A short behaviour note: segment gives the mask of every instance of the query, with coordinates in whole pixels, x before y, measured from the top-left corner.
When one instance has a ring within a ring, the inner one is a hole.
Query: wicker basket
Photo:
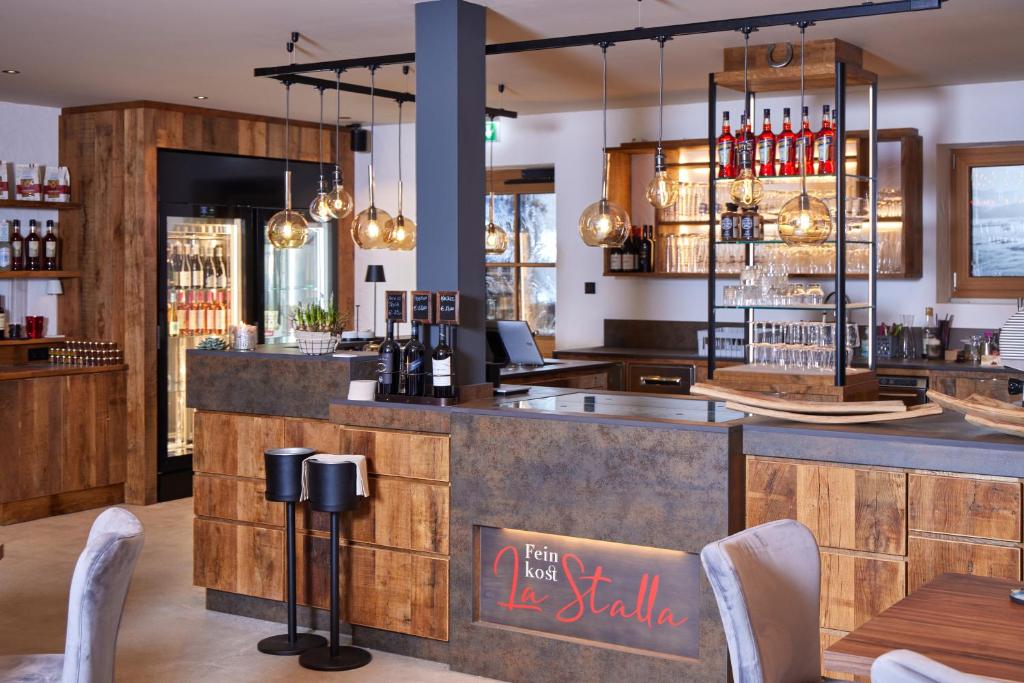
[[[298,348],[303,354],[310,355],[323,355],[332,353],[336,350],[338,342],[338,336],[327,332],[297,331],[294,332],[298,343]]]

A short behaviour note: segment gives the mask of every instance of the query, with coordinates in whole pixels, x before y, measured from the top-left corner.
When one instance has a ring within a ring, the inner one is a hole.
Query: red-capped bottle
[[[800,165],[806,164],[806,172],[809,176],[814,173],[814,148],[815,136],[810,127],[809,122],[809,108],[805,105],[802,109],[802,118],[801,129],[797,136],[797,153],[798,173],[800,170]]]
[[[833,159],[837,166],[837,172],[838,170],[838,164],[843,161],[845,151],[841,148],[838,136],[837,115],[838,108],[833,106],[831,117],[831,125],[834,137],[833,152]]]
[[[734,178],[737,173],[737,168],[735,164],[735,138],[731,133],[729,118],[729,111],[723,113],[722,131],[716,142],[716,149],[718,157],[718,178]]]
[[[822,126],[815,136],[815,143],[817,148],[818,166],[818,175],[833,175],[836,171],[834,155],[835,153],[835,136],[830,115],[830,108],[827,104],[823,106],[823,115]]]
[[[766,108],[764,112],[763,130],[757,137],[756,145],[757,157],[757,174],[760,176],[775,176],[776,137],[772,131],[770,116],[770,109]]]
[[[783,109],[783,117],[782,131],[776,138],[776,154],[779,164],[778,172],[780,176],[796,176],[799,172],[796,162],[796,135],[792,129],[789,107]]]
[[[737,175],[745,166],[754,169],[754,137],[752,133],[750,121],[745,113],[741,115],[740,125],[737,132],[735,142],[735,160],[734,165]]]

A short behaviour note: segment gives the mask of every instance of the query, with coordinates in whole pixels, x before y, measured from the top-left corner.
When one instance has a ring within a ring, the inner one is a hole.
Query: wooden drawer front
[[[368,469],[372,473],[449,482],[449,436],[439,436],[367,430],[350,430],[344,430],[345,452],[365,455],[368,460]]]
[[[353,540],[397,548],[436,553],[447,555],[449,551],[449,509],[450,493],[447,486],[412,480],[371,477],[369,504],[360,505],[354,514],[343,516],[342,533]]]
[[[964,477],[923,474],[909,474],[909,526],[911,530],[970,536],[1018,542],[1021,538],[1021,486],[1019,482],[996,481]]]
[[[297,446],[312,448],[318,452],[341,453],[344,444],[341,427],[325,421],[198,411],[195,417],[194,463],[196,471],[259,478],[265,478],[263,454],[265,449]]]
[[[905,561],[893,560],[826,552],[821,552],[821,602],[820,625],[825,628],[847,631],[852,631],[906,595]]]
[[[820,546],[898,555],[906,554],[906,475],[901,472],[780,461],[747,457],[746,527],[784,518],[795,519],[810,527]]]
[[[238,479],[197,473],[193,480],[194,511],[197,516],[211,517],[231,521],[242,521],[281,527],[285,526],[285,503],[266,501],[265,496],[265,481],[250,479]],[[298,505],[296,512],[297,524],[302,525],[304,505]]]
[[[695,381],[695,370],[693,365],[662,365],[629,363],[627,370],[627,391],[636,392],[647,392],[673,394],[688,394],[690,387]]]
[[[449,562],[447,558],[434,558],[402,551],[342,545],[339,561],[342,610],[345,622],[440,640],[448,640],[448,588]],[[325,609],[329,607],[329,537],[302,535],[298,566],[299,602]]]
[[[283,531],[209,520],[195,519],[194,524],[194,585],[208,588],[281,601],[285,599],[286,564],[284,547],[285,535]]]
[[[908,576],[908,587],[911,592],[943,573],[960,573],[1012,579],[1019,579],[1021,575],[1021,552],[1019,548],[975,543],[950,541],[919,537],[911,535],[909,541]]]

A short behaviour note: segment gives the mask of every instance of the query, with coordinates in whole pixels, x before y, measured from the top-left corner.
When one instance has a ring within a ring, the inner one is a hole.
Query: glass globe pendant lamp
[[[801,192],[783,205],[778,215],[778,229],[780,238],[785,244],[794,246],[807,245],[817,245],[826,241],[832,233],[833,219],[830,211],[826,204],[818,198],[808,195],[806,187],[806,163],[801,163]],[[801,111],[803,107],[805,89],[804,72],[805,23],[801,23]]]
[[[394,219],[393,228],[386,236],[385,240],[389,249],[400,251],[412,250],[416,243],[416,223],[411,219],[404,216],[403,211],[402,153],[402,103],[401,99],[398,103],[398,210]],[[403,66],[403,73],[408,74],[408,66]]]
[[[489,143],[489,162],[488,183],[489,187],[488,198],[488,220],[485,226],[485,254],[500,255],[507,251],[509,244],[509,237],[507,232],[495,222],[495,195],[493,187],[493,151],[494,141],[493,136]],[[503,84],[499,86],[499,92],[504,90]],[[490,116],[492,123],[494,116]]]
[[[665,168],[665,158],[662,145],[663,133],[664,59],[664,45],[667,39],[659,36],[659,129],[658,144],[655,156],[655,174],[646,189],[645,198],[655,209],[664,209],[676,204],[679,190],[679,183],[669,176]]]
[[[320,110],[318,132],[318,156],[319,170],[318,191],[311,203],[309,209],[310,218],[319,223],[324,223],[336,218],[330,198],[326,191],[323,172],[322,143],[323,135],[323,87],[318,87],[320,102]]]
[[[352,196],[345,188],[340,167],[340,116],[340,78],[341,72],[339,68],[336,72],[336,104],[335,133],[335,148],[336,156],[332,189],[327,193],[331,211],[335,218],[339,220],[346,218],[352,213],[354,202]]]
[[[628,235],[630,227],[630,219],[627,211],[608,199],[608,182],[609,164],[607,146],[607,43],[601,43],[603,63],[603,152],[602,193],[601,198],[584,209],[578,221],[579,232],[582,240],[588,246],[607,248],[621,246]]]
[[[290,111],[290,92],[291,82],[285,81],[286,97],[285,138],[286,142],[284,190],[284,210],[276,212],[268,221],[266,226],[267,238],[274,247],[280,249],[299,248],[306,244],[309,236],[308,224],[304,216],[300,213],[292,209],[291,180],[291,173],[289,169],[290,143],[289,131]]]
[[[387,239],[391,235],[394,225],[394,221],[391,215],[375,206],[374,150],[376,141],[374,137],[375,121],[375,76],[376,66],[370,66],[371,82],[370,96],[371,100],[370,151],[370,163],[368,169],[368,178],[369,206],[358,214],[353,222],[351,230],[352,238],[356,245],[363,249],[373,249],[388,248]]]
[[[737,146],[739,171],[736,177],[730,185],[729,191],[733,202],[742,207],[752,207],[760,204],[764,194],[763,186],[761,182],[756,176],[753,169],[754,161],[754,151],[752,139],[748,133]],[[749,109],[750,97],[747,85],[749,34],[751,29],[744,29],[744,91],[746,116],[745,120],[750,122],[750,114]]]

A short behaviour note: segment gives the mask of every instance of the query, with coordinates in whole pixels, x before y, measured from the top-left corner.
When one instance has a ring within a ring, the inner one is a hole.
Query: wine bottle
[[[611,248],[609,254],[609,272],[622,272],[623,268],[623,249],[621,246]]]
[[[190,260],[190,286],[194,289],[201,289],[203,286],[203,270],[201,256],[201,248],[194,243],[192,244],[192,254]]]
[[[46,233],[43,239],[44,249],[44,270],[51,271],[59,270],[59,240],[57,236],[54,232],[54,220],[47,220],[46,225]]]
[[[226,289],[228,285],[228,277],[224,255],[223,246],[217,245],[214,249],[216,280],[216,288]]]
[[[634,225],[630,230],[622,247],[622,272],[635,272],[637,269],[637,263],[634,239],[635,229]]]
[[[30,271],[37,271],[41,270],[41,239],[37,232],[38,228],[38,222],[32,218],[29,222],[29,234],[25,239],[26,265],[26,269]]]
[[[394,338],[394,321],[387,320],[386,337],[379,349],[378,356],[378,393],[382,395],[390,395],[399,393],[400,385],[400,376],[399,367],[402,351],[400,346]]]
[[[433,394],[435,398],[454,398],[455,392],[454,371],[453,367],[454,353],[449,344],[449,325],[441,324],[439,332],[439,342],[432,355],[433,381]]]
[[[203,260],[203,275],[204,287],[211,290],[217,288],[217,277],[214,262],[214,257],[210,250],[207,250],[206,256]]]
[[[648,225],[642,227],[638,245],[637,270],[644,273],[651,272],[652,260],[652,255],[651,244],[648,238]]]
[[[421,337],[421,327],[419,322],[413,321],[411,325],[411,337],[403,351],[403,366],[406,377],[405,394],[409,396],[421,396],[425,394],[426,385],[424,371],[424,364],[426,352]]]
[[[25,269],[24,239],[21,234],[20,227],[20,220],[14,219],[11,224],[11,248],[12,254],[11,271],[20,271]]]

